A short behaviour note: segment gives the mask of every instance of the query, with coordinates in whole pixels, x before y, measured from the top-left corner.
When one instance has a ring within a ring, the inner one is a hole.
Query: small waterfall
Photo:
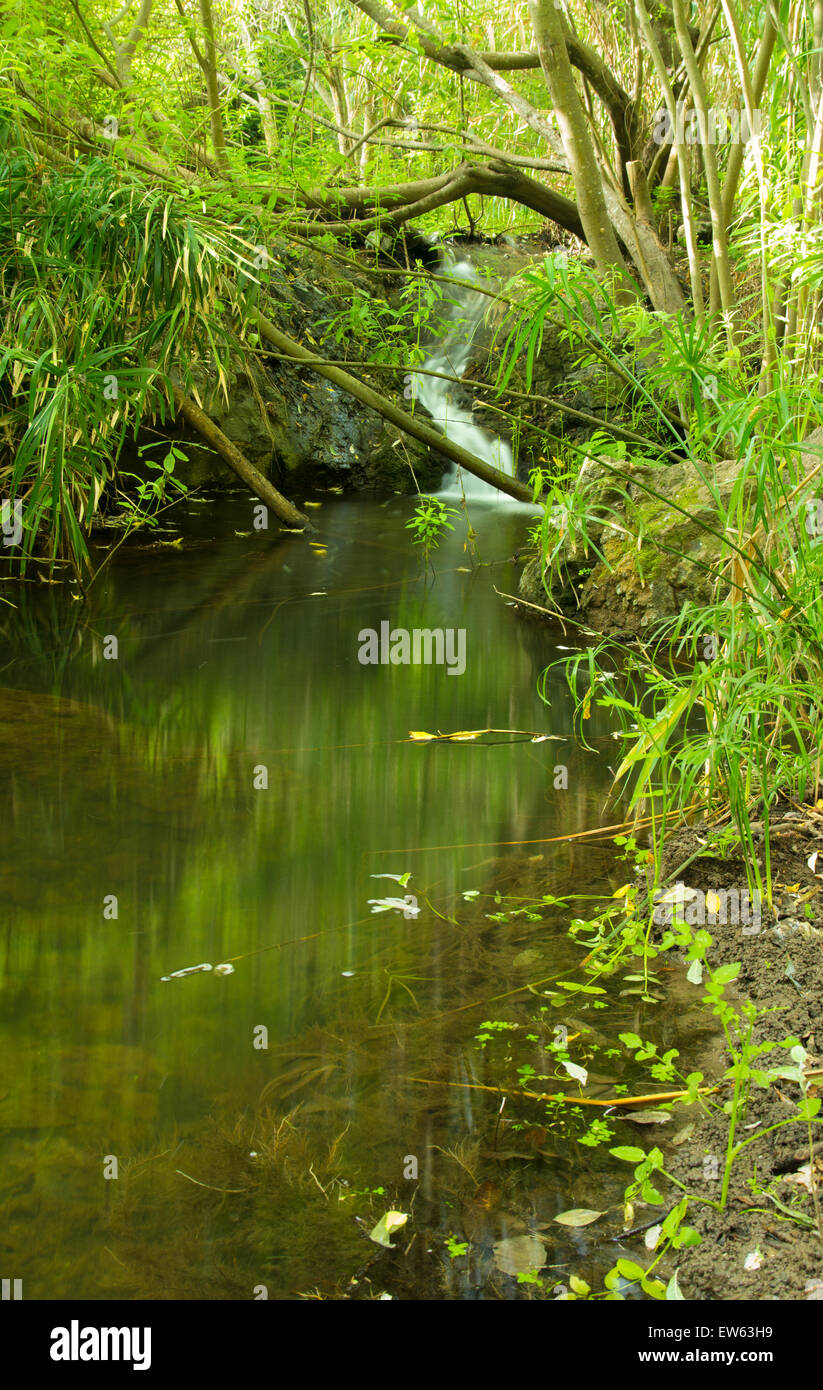
[[[513,454],[505,440],[495,437],[476,423],[470,408],[455,398],[461,393],[455,383],[435,377],[415,374],[417,397],[437,425],[449,439],[510,476],[514,473]],[[478,291],[446,285],[442,287],[446,299],[458,302],[443,304],[440,317],[441,333],[431,344],[431,351],[423,365],[426,370],[462,378],[469,363],[474,337],[482,323],[490,302],[488,296]],[[507,495],[454,464],[437,495],[444,499],[461,499],[461,485],[467,501],[522,506]],[[440,271],[470,284],[482,283],[486,288],[495,283],[480,277],[474,265],[466,259],[457,259],[448,251],[441,260]]]

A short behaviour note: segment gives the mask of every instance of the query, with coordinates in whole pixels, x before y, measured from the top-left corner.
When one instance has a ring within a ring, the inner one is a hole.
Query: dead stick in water
[[[538,1100],[569,1104],[607,1108],[618,1106],[631,1106],[677,1100],[687,1096],[689,1092],[684,1090],[640,1096],[618,1097],[603,1099],[587,1098],[562,1094],[553,1094],[537,1093],[526,1090],[511,1091],[503,1088],[488,1086],[477,1083],[459,1083],[447,1081],[441,1081],[409,1076],[406,1080],[428,1085],[440,1085],[466,1089],[477,1089],[500,1096],[523,1096]],[[696,1094],[710,1094],[716,1091],[718,1087],[701,1087]]]
[[[224,460],[259,499],[289,526],[312,531],[316,529],[311,521],[275,488],[245,457],[199,406],[175,386],[174,391],[175,405],[185,419]]]

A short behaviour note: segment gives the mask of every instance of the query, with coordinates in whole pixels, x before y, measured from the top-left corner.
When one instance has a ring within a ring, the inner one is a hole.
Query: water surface
[[[249,497],[184,502],[176,515],[186,544],[167,532],[128,543],[113,557],[84,606],[65,585],[5,588],[18,607],[0,609],[2,629],[2,1024],[0,1028],[0,1198],[5,1214],[5,1275],[23,1278],[25,1298],[242,1298],[379,1293],[429,1297],[511,1296],[513,1285],[494,1270],[491,1246],[508,1232],[534,1228],[604,1183],[613,1200],[623,1186],[594,1150],[539,1132],[521,1162],[498,1157],[546,1120],[516,1098],[500,1121],[498,1096],[465,1085],[499,1085],[505,1057],[475,1040],[482,1021],[538,1011],[540,991],[487,1001],[575,963],[582,953],[566,939],[569,911],[503,920],[493,895],[610,891],[611,858],[603,847],[551,839],[602,824],[609,758],[530,735],[569,736],[573,708],[561,674],[553,677],[551,709],[537,696],[538,675],[571,638],[517,618],[504,595],[514,593],[529,512],[478,507],[474,556],[460,522],[425,570],[409,539],[410,499],[362,503],[318,493],[322,545],[282,532],[254,533]],[[465,629],[466,671],[457,677],[442,665],[360,664],[361,631],[391,627]],[[365,1232],[389,1205],[412,1214],[397,1255],[380,1251]],[[489,729],[525,731],[467,743],[415,743],[408,734]],[[369,899],[414,894],[419,916],[370,912]],[[559,1269],[586,1247],[573,1232],[552,1252]],[[235,971],[161,980],[184,967],[225,962]],[[451,1260],[442,1242],[474,1231],[471,1255]],[[608,748],[608,729],[595,709],[590,737]],[[412,873],[406,886],[373,875]],[[568,787],[556,789],[558,764],[566,766]]]

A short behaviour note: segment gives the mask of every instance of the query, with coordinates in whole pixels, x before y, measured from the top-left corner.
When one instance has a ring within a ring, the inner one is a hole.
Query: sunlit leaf
[[[395,1210],[389,1210],[381,1219],[368,1235],[371,1240],[389,1249],[395,1248],[389,1237],[405,1226],[409,1215]]]
[[[557,1215],[553,1218],[556,1223],[573,1228],[583,1227],[592,1223],[604,1215],[603,1211],[579,1208],[581,1209],[570,1209]]]

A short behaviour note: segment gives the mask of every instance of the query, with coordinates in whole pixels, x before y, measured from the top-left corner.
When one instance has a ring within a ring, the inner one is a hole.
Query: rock
[[[441,455],[407,436],[332,383],[304,367],[264,355],[244,371],[237,368],[228,377],[227,394],[219,390],[210,371],[203,368],[194,372],[195,389],[204,409],[253,465],[289,494],[292,488],[331,483],[353,490],[416,492],[417,488],[436,489],[449,465]],[[299,254],[280,243],[271,259],[270,275],[276,282],[279,321],[284,331],[335,361],[345,356],[347,340],[337,341],[333,322],[349,305],[353,291],[381,297],[380,282],[301,247]],[[188,461],[177,464],[176,473],[189,487],[205,484],[235,486],[235,479],[222,460],[187,429],[165,427],[166,434],[184,445]],[[377,390],[403,407],[402,374],[375,374],[373,380],[353,366]],[[393,280],[386,296],[395,291]]]
[[[611,469],[596,462],[586,483],[588,506],[596,519],[588,530],[606,558],[604,563],[578,539],[568,537],[550,567],[539,556],[527,564],[520,581],[520,595],[530,603],[545,604],[550,586],[554,603],[565,611],[576,611],[594,630],[614,636],[647,636],[680,613],[686,601],[708,602],[718,577],[722,587],[723,543],[718,531],[718,511],[713,495],[689,461],[638,469],[616,458]],[[726,459],[716,464],[712,481],[723,506],[728,504],[739,472],[738,460]],[[818,467],[823,446],[823,431],[816,430],[798,451],[802,469],[808,474]],[[795,496],[800,520],[819,483],[814,477]],[[610,520],[609,509],[621,501],[619,516]],[[752,476],[748,485],[753,492],[757,480]],[[665,551],[655,546],[655,539],[664,542]]]

